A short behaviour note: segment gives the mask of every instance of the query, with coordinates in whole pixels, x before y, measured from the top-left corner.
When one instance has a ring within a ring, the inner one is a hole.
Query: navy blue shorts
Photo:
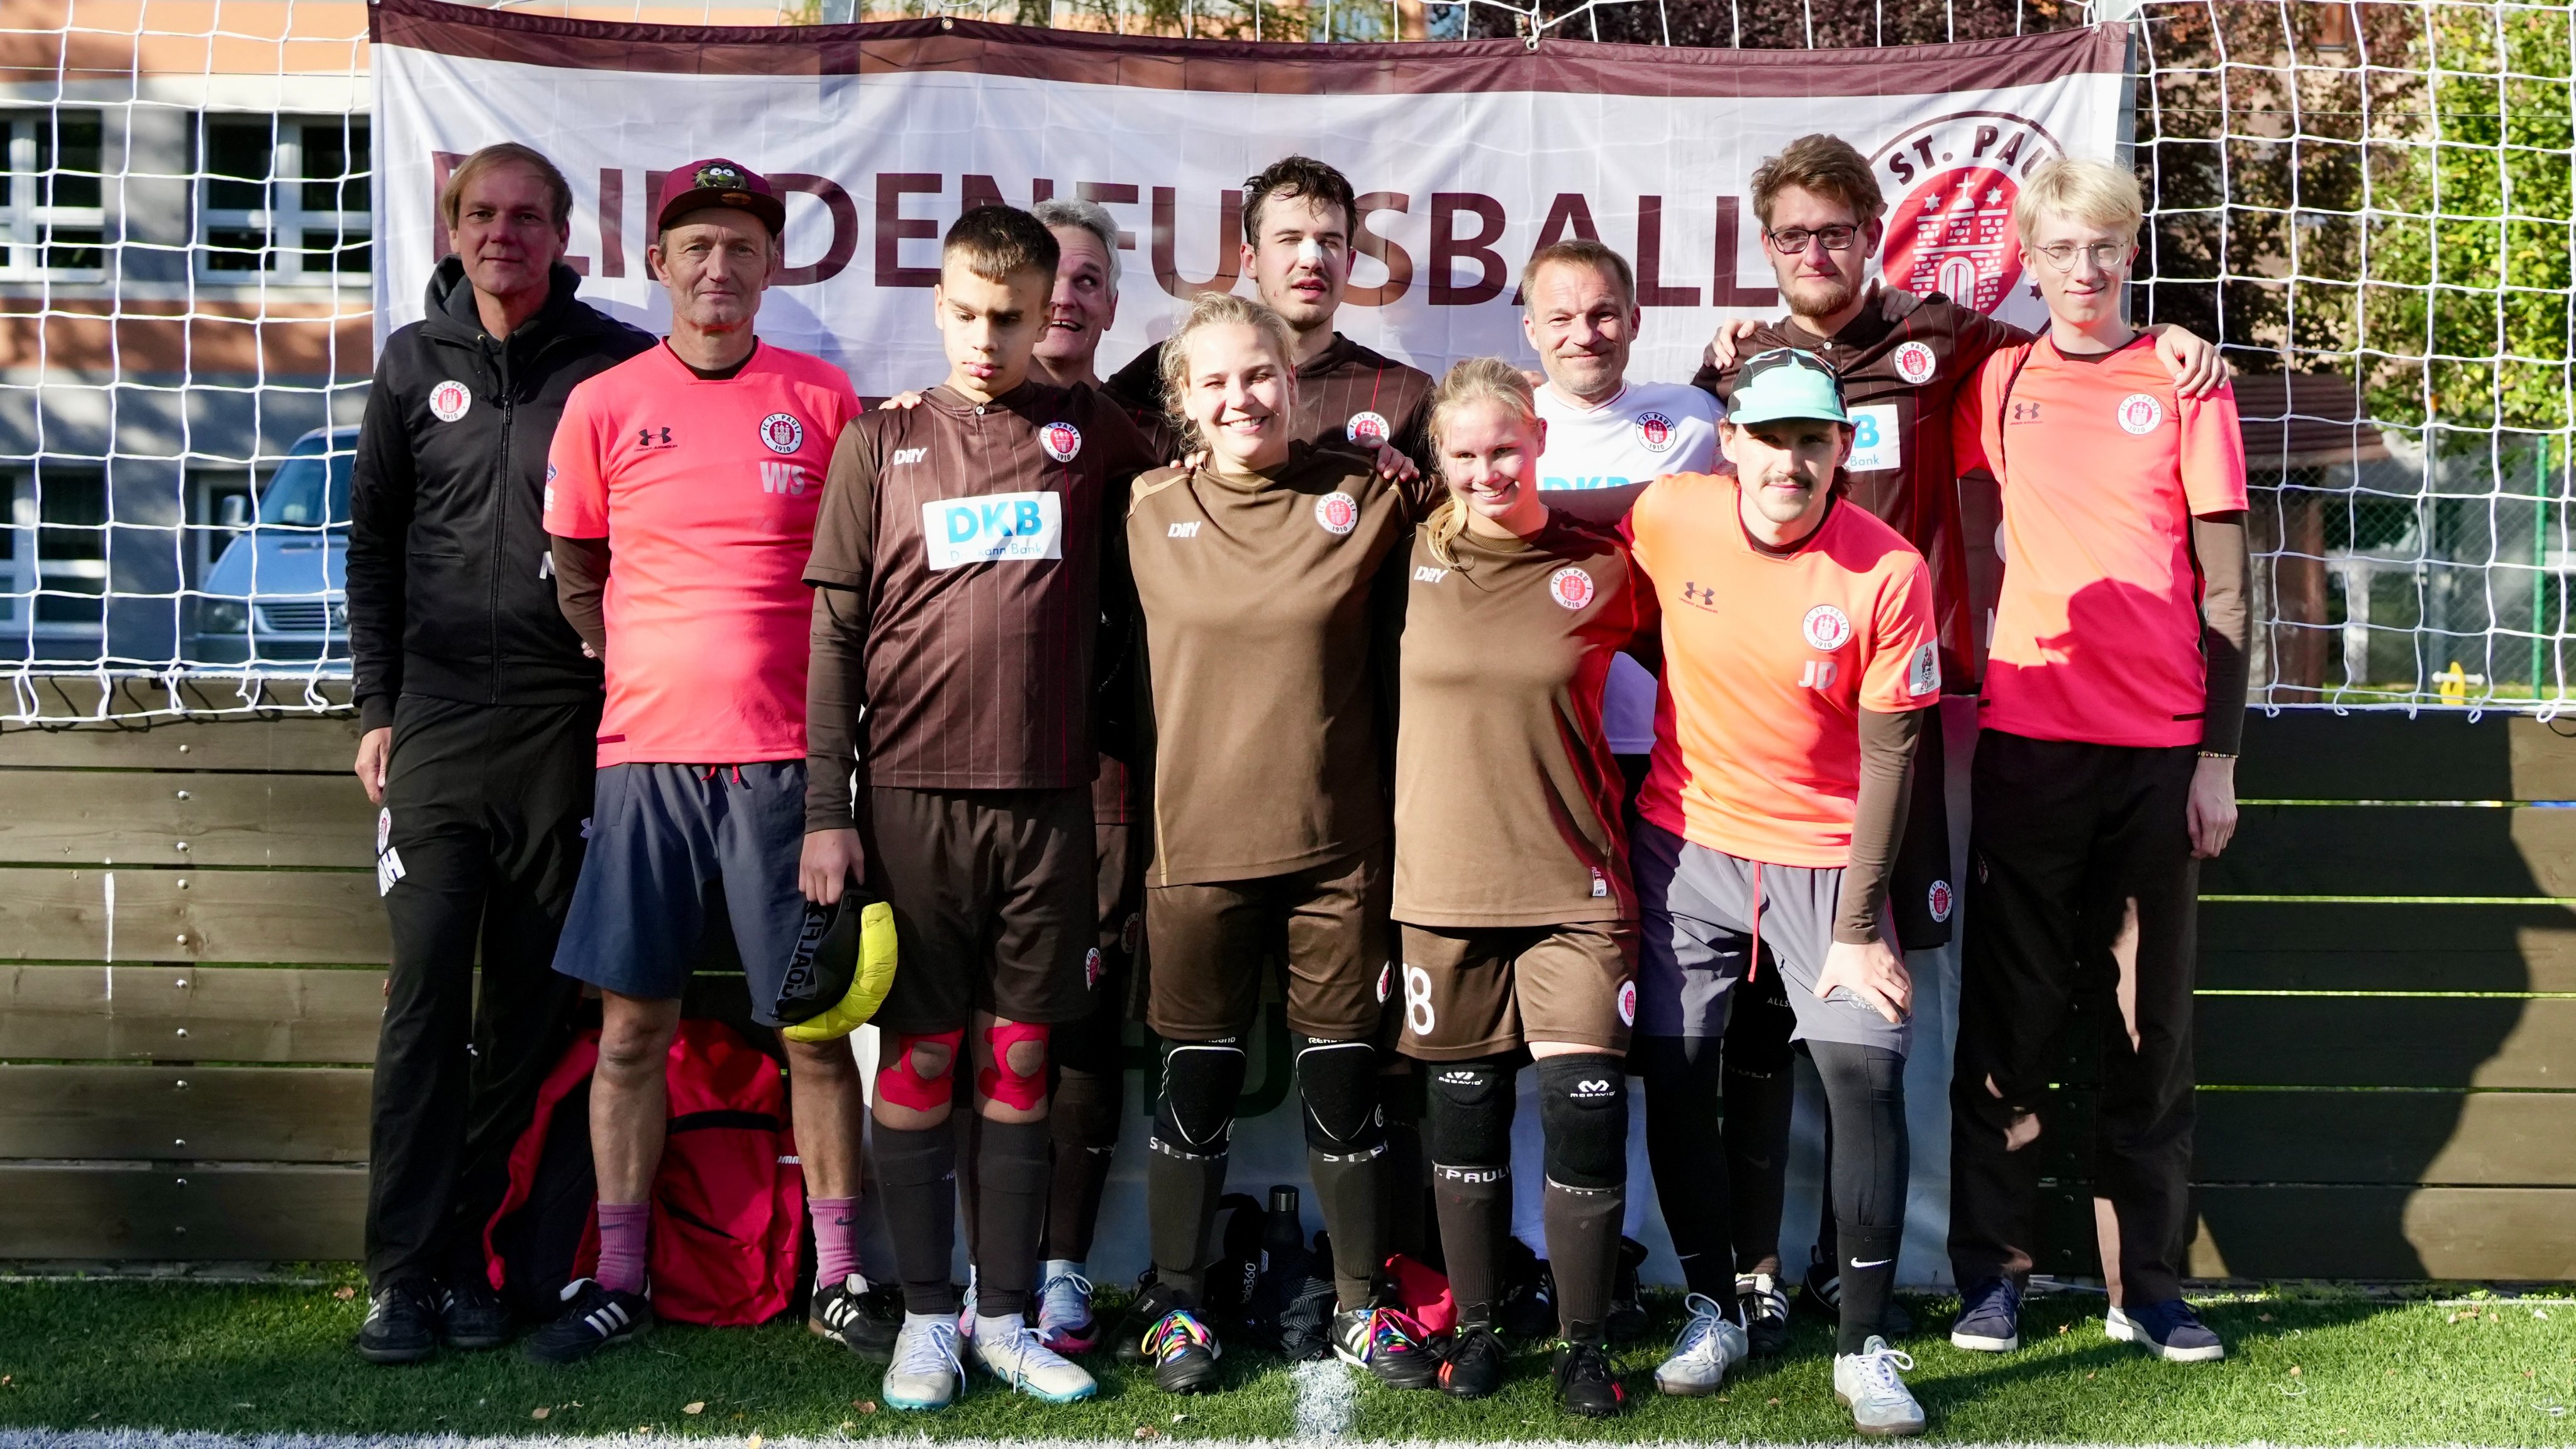
[[[805,825],[806,765],[797,760],[721,766],[631,763],[599,769],[584,861],[554,960],[554,970],[622,995],[659,1000],[681,997],[706,931],[705,891],[719,886],[748,981],[753,1017],[764,1025],[778,1025],[771,1013],[804,918],[798,875]]]

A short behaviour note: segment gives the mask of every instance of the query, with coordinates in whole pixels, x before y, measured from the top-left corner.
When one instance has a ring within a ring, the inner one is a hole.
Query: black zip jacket
[[[566,399],[575,385],[655,345],[652,337],[575,300],[578,275],[556,264],[545,307],[504,341],[486,336],[459,259],[443,260],[427,289],[427,317],[393,332],[378,360],[357,446],[346,579],[355,696],[365,729],[389,726],[402,692],[480,704],[578,703],[602,690],[603,673],[560,612],[542,513],[547,454]]]

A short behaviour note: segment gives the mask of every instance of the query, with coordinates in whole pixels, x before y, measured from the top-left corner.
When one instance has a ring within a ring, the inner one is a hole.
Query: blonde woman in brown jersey
[[[1563,1339],[1554,1360],[1554,1391],[1566,1412],[1601,1418],[1625,1409],[1605,1348],[1625,1196],[1628,1095],[1622,1062],[1633,1020],[1637,904],[1626,866],[1620,773],[1599,713],[1602,687],[1616,652],[1654,642],[1655,596],[1637,580],[1627,547],[1614,530],[1551,510],[1538,488],[1546,430],[1527,377],[1498,358],[1458,363],[1432,396],[1428,431],[1448,494],[1412,542],[1402,651],[1394,918],[1401,924],[1402,1052],[1428,1064],[1427,1132],[1437,1214],[1460,1325],[1439,1378],[1448,1394],[1473,1399],[1500,1387],[1504,1356],[1493,1325],[1512,1202],[1510,1146],[1517,1071],[1535,1060],[1544,1142],[1543,1215]]]
[[[1202,296],[1165,350],[1166,395],[1200,460],[1136,480],[1125,535],[1144,625],[1148,762],[1144,795],[1153,836],[1147,874],[1148,1023],[1166,1042],[1148,1169],[1154,1284],[1140,1297],[1119,1351],[1151,1360],[1166,1391],[1215,1389],[1217,1342],[1199,1312],[1203,1248],[1224,1179],[1232,1114],[1245,1077],[1244,1043],[1259,1005],[1265,961],[1281,960],[1312,1176],[1333,1249],[1334,1303],[1292,1306],[1283,1327],[1322,1329],[1337,1355],[1394,1387],[1431,1388],[1438,1368],[1420,1326],[1392,1307],[1380,1277],[1386,1145],[1380,1115],[1377,1037],[1392,976],[1386,920],[1390,829],[1385,768],[1395,608],[1407,544],[1429,505],[1427,485],[1383,478],[1373,455],[1294,437],[1294,342],[1281,316],[1257,301]]]

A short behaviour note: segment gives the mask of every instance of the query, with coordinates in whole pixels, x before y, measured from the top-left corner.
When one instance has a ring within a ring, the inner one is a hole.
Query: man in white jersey
[[[1618,252],[1594,240],[1556,242],[1533,253],[1523,271],[1524,328],[1548,379],[1535,393],[1547,434],[1540,466],[1542,490],[1615,488],[1676,472],[1705,473],[1717,469],[1716,423],[1724,410],[1710,393],[1688,385],[1633,381],[1624,376],[1641,319],[1631,266]],[[1615,662],[1604,691],[1603,724],[1633,799],[1654,741],[1655,680],[1641,665],[1622,654]]]

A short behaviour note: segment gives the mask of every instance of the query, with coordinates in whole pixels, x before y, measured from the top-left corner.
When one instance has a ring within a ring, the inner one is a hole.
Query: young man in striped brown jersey
[[[1740,360],[1777,346],[1804,349],[1838,374],[1854,420],[1848,499],[1897,529],[1930,565],[1944,677],[1953,691],[1974,689],[1984,628],[1972,593],[1949,413],[1953,397],[1989,355],[2030,335],[1937,293],[1911,308],[1888,305],[1866,272],[1887,231],[1887,207],[1870,161],[1839,136],[1816,134],[1798,138],[1755,170],[1752,201],[1789,315],[1770,324],[1731,323],[1715,340],[1694,383],[1727,400],[1741,381]],[[1726,1150],[1722,1163],[1690,1136],[1651,1155],[1668,1219],[1676,1204],[1731,1202],[1732,1223],[1675,1221],[1675,1241],[1732,1238],[1737,1289],[1755,1353],[1776,1353],[1785,1344],[1787,1299],[1780,1286],[1779,1244],[1792,1094],[1790,1012],[1778,971],[1762,971],[1751,982],[1724,1040],[1723,1084],[1695,1082],[1689,1095],[1724,1095]],[[1888,911],[1902,947],[1924,951],[1948,944],[1956,892],[1951,876],[1942,733],[1935,722],[1920,732],[1905,836],[1889,886]],[[2159,327],[2156,348],[2178,387],[2196,396],[2223,384],[2226,371],[2213,346],[2179,328]],[[1839,1294],[1835,1224],[1827,1214],[1805,1280],[1808,1300],[1832,1317]],[[1730,1266],[1712,1261],[1693,1274],[1695,1288],[1726,1301],[1707,1281]],[[1667,1114],[1692,1124],[1695,1110]]]
[[[952,371],[915,406],[868,413],[840,437],[805,581],[816,586],[808,714],[812,745],[803,872],[810,897],[829,902],[855,877],[894,906],[902,967],[876,1022],[889,1038],[874,1094],[874,1154],[907,1306],[883,1395],[894,1408],[945,1408],[961,1389],[957,1295],[951,1283],[957,1137],[948,1120],[960,1053],[971,1052],[976,1116],[976,1358],[1012,1387],[1053,1402],[1089,1396],[1091,1376],[1042,1345],[1027,1324],[1049,1182],[1048,1027],[1087,1015],[1095,866],[1090,794],[1098,763],[1092,716],[1101,575],[1120,538],[1108,500],[1156,456],[1124,414],[1097,392],[1036,383],[1028,375],[1060,254],[1054,236],[1030,214],[996,205],[968,212],[947,234],[934,306]]]
[[[1260,299],[1288,321],[1296,342],[1296,400],[1292,428],[1297,442],[1333,439],[1362,447],[1388,443],[1423,467],[1429,463],[1425,422],[1433,378],[1343,337],[1332,324],[1346,293],[1359,217],[1352,185],[1338,169],[1312,158],[1292,154],[1246,180],[1243,193],[1243,237],[1240,266],[1252,275]],[[1170,409],[1159,374],[1161,349],[1149,348],[1108,380],[1108,392],[1129,407],[1161,414]]]

